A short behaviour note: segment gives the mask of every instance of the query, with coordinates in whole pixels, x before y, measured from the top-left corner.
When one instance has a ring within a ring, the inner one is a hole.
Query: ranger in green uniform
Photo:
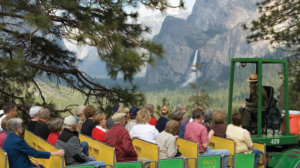
[[[241,106],[241,107],[239,110],[239,111],[242,116],[242,126],[246,129],[248,129],[250,133],[255,133],[257,124],[257,120],[258,102],[258,92],[259,94],[258,85],[258,75],[254,73],[252,74],[251,74],[247,80],[250,84],[249,89],[250,87],[250,97],[246,99],[246,104]],[[263,88],[262,89],[262,110],[263,114],[261,115],[264,115],[264,113],[267,109],[268,97],[266,90]]]

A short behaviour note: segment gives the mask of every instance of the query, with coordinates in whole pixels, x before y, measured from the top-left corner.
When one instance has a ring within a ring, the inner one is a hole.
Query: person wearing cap
[[[154,117],[154,105],[152,104],[147,104],[144,108],[148,110],[150,112],[151,118],[149,122],[150,125],[156,126],[157,119]]]
[[[106,128],[109,129],[113,127],[114,123],[112,119],[113,118],[108,118],[106,124]],[[116,106],[115,104],[112,108],[112,110],[113,114],[117,112],[120,107],[118,104]]]
[[[254,133],[256,131],[255,129],[257,121],[258,100],[258,92],[259,94],[258,87],[258,75],[254,73],[252,73],[247,80],[250,84],[249,89],[250,87],[250,97],[246,99],[246,104],[241,106],[240,110],[239,111],[242,117],[242,124],[243,128],[247,129],[252,133]],[[262,87],[262,109],[263,113],[267,109],[268,97],[266,90]]]
[[[126,114],[125,118],[126,120],[126,124],[127,122],[130,118],[130,109],[126,107],[120,107],[117,112],[118,113],[125,113]]]
[[[128,132],[124,127],[125,123],[126,125],[125,113],[115,113],[112,117],[112,119],[115,124],[106,134],[105,138],[105,142],[109,145],[114,146],[116,150],[116,158],[117,162],[136,161],[137,159],[137,154],[132,144],[132,142],[130,136]]]
[[[84,113],[84,109],[87,107],[84,105],[79,105],[77,108],[75,113],[77,117],[78,122],[77,126],[77,130],[80,134],[81,133],[81,129],[83,124],[85,120],[86,119]]]
[[[39,119],[38,116],[39,111],[43,108],[39,106],[32,106],[29,111],[29,112],[31,119],[28,124],[28,125],[27,129],[32,132],[34,131],[35,126]]]
[[[130,108],[130,119],[127,123],[125,127],[128,132],[130,132],[130,130],[131,130],[133,126],[137,125],[137,123],[136,119],[137,113],[139,110],[137,107],[133,106],[134,107]]]
[[[20,137],[23,132],[23,128],[22,126],[23,120],[19,118],[12,118],[7,121],[6,126],[7,132],[9,133],[3,145],[3,149],[7,152],[8,157],[9,165],[10,168],[25,168],[40,167],[39,163],[30,162],[32,161],[28,157],[31,156],[35,158],[42,158],[47,159],[51,156],[64,156],[65,152],[61,149],[54,152],[39,151],[33,148],[26,143],[26,141]],[[3,162],[3,160],[0,161]]]
[[[166,124],[169,120],[168,116],[170,112],[170,110],[168,106],[164,105],[161,108],[161,116],[157,121],[156,126],[155,126],[158,131],[161,132],[165,129]]]
[[[77,124],[76,119],[75,117],[70,115],[71,116],[67,116],[64,120],[64,128],[62,132],[59,136],[56,143],[56,147],[60,149],[64,149],[65,151],[65,162],[67,166],[70,165],[94,165],[95,167],[99,167],[104,165],[104,162],[100,161],[95,161],[95,157],[90,157],[84,152],[80,143],[80,142],[77,130]]]

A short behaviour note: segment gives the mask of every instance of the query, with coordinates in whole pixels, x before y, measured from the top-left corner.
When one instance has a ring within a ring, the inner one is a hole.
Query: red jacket
[[[106,133],[105,138],[105,142],[110,145],[115,147],[116,151],[117,162],[136,161],[137,159],[137,154],[133,147],[132,142],[130,136],[128,132],[123,126],[119,124],[116,124]]]
[[[104,142],[106,141],[104,141],[105,139],[106,130],[101,127],[96,126],[93,130],[92,133],[92,138],[93,138],[100,141]]]
[[[151,117],[149,123],[151,125],[156,126],[157,119],[152,116]]]

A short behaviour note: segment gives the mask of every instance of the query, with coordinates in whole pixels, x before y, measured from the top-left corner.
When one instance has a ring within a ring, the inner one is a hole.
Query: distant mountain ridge
[[[217,82],[222,81],[229,78],[230,60],[235,57],[262,57],[271,52],[267,43],[262,42],[254,44],[248,44],[246,41],[247,32],[242,29],[242,24],[250,21],[253,17],[257,16],[257,12],[255,4],[256,2],[252,0],[197,0],[191,13],[186,20],[169,16],[165,18],[160,33],[154,37],[154,41],[163,45],[167,52],[162,60],[158,61],[155,67],[147,66],[146,79],[147,84],[151,86],[160,85],[167,82],[179,86],[188,79],[195,51],[199,50],[198,63],[203,65],[200,69],[202,75],[201,80],[207,80]]]

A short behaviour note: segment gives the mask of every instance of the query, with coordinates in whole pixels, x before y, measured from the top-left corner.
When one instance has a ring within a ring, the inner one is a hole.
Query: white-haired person
[[[181,124],[185,125],[184,126],[189,123],[189,118],[184,115],[187,113],[186,108],[184,105],[178,104],[176,108],[176,111],[181,111],[183,115],[183,117],[181,121]]]
[[[84,111],[86,107],[85,105],[79,105],[77,108],[75,114],[76,112],[77,120],[79,120],[77,126],[77,130],[80,134],[81,133],[81,129],[84,122],[86,118],[85,119]]]
[[[39,111],[43,108],[39,106],[32,106],[29,111],[29,114],[31,118],[31,120],[29,121],[27,129],[32,132],[34,131],[36,123],[37,123],[39,119],[38,117]]]
[[[89,156],[84,152],[80,143],[79,136],[77,131],[77,124],[76,119],[75,117],[70,115],[71,116],[67,116],[64,120],[64,128],[62,132],[59,136],[56,142],[56,147],[62,149],[66,150],[65,157],[65,162],[67,166],[70,165],[94,165],[94,167],[104,167],[104,162],[100,161],[95,161],[94,157]]]
[[[8,135],[3,145],[3,149],[7,152],[8,155],[9,165],[10,168],[37,167],[38,167],[42,166],[38,163],[35,163],[31,162],[28,156],[31,156],[37,158],[48,158],[51,156],[63,156],[65,152],[61,149],[55,152],[46,152],[38,151],[28,145],[23,139],[19,137],[22,133],[23,132],[22,123],[22,119],[18,118],[12,118],[7,121],[6,125],[6,129],[9,134]]]
[[[57,118],[50,120],[48,126],[51,133],[49,135],[47,139],[48,142],[55,146],[56,144],[56,142],[60,133],[62,132],[64,120],[61,118]]]
[[[151,118],[150,113],[146,108],[139,110],[137,113],[136,119],[137,125],[133,126],[129,133],[131,138],[135,138],[135,137],[152,143],[156,143],[156,138],[159,133],[157,129],[152,125],[149,124],[150,118]]]
[[[44,139],[44,140],[48,140],[47,139],[50,133],[50,131],[48,127],[48,122],[50,119],[50,110],[46,108],[42,108],[39,112],[38,114],[39,120],[35,125],[35,127],[33,133],[38,136]]]

